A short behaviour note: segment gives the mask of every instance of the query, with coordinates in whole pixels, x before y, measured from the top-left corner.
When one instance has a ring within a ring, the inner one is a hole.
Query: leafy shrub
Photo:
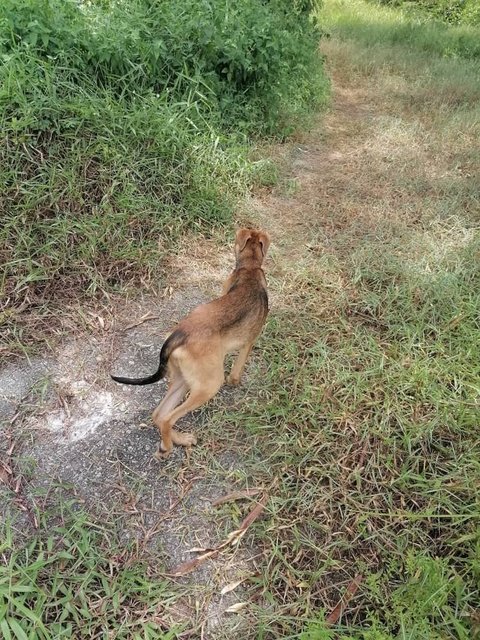
[[[466,24],[476,26],[480,26],[480,3],[476,0],[467,0],[463,9],[461,17],[462,22]]]
[[[186,228],[228,223],[235,199],[254,178],[254,165],[247,160],[250,142],[260,135],[284,135],[305,119],[326,93],[321,63],[317,53],[318,35],[309,17],[312,2],[242,0],[237,3],[197,0],[93,0],[87,4],[71,0],[4,0],[0,7],[0,123],[2,132],[0,150],[0,181],[3,215],[0,231],[0,258],[6,266],[0,277],[0,296],[10,304],[2,319],[16,321],[15,306],[28,307],[56,297],[60,288],[75,295],[79,288],[89,292],[153,272],[159,265],[158,236],[175,237]]]
[[[0,41],[4,54],[26,48],[44,60],[53,58],[80,72],[88,74],[102,86],[107,86],[119,92],[151,90],[161,92],[168,89],[175,95],[181,95],[190,88],[202,85],[207,89],[208,99],[238,128],[240,114],[243,127],[251,131],[268,129],[272,132],[278,129],[279,109],[291,100],[299,86],[303,85],[303,98],[307,100],[315,95],[315,81],[310,90],[305,89],[305,77],[311,80],[314,66],[318,64],[315,23],[307,18],[309,2],[294,4],[281,0],[271,0],[262,3],[257,0],[247,0],[227,6],[219,0],[184,3],[177,0],[124,0],[99,4],[95,3],[83,8],[73,0],[5,0],[0,13]]]

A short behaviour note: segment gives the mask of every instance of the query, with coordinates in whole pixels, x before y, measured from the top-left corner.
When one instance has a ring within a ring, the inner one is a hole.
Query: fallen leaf
[[[240,530],[245,530],[257,519],[264,509],[268,500],[268,496],[266,493],[256,506],[245,518],[242,522],[240,526]]]
[[[157,319],[160,317],[158,315],[154,315],[149,312],[141,316],[140,320],[134,323],[129,325],[122,331],[126,331],[133,328],[138,326],[146,322],[152,320]]]
[[[199,556],[182,564],[175,569],[173,573],[168,575],[177,576],[182,576],[193,571],[207,560],[218,555],[219,552],[231,544],[240,540],[245,534],[247,530],[263,511],[268,500],[268,496],[266,493],[262,499],[255,507],[245,518],[242,522],[240,528],[230,533],[224,541],[216,547],[203,553]]]
[[[218,555],[219,550],[213,550],[215,551],[208,552],[197,557],[178,566],[171,575],[176,576],[182,576],[192,572],[199,566],[205,562],[208,559]]]
[[[229,607],[224,611],[227,613],[237,613],[248,605],[248,602],[241,602],[233,605]]]
[[[301,589],[303,588],[307,588],[309,587],[309,583],[305,581],[301,581],[296,584],[296,587]]]
[[[332,625],[336,623],[341,617],[346,607],[357,591],[362,580],[363,580],[363,576],[361,574],[357,574],[353,580],[348,585],[344,595],[342,598],[332,611],[326,618],[326,623]]]
[[[1,461],[0,463],[1,467],[8,475],[12,475],[13,472],[11,467],[9,463]]]
[[[249,497],[256,495],[263,490],[260,488],[252,488],[246,490],[233,492],[217,499],[212,504],[213,507],[219,506],[228,502],[239,500],[244,498]]]
[[[246,580],[246,578],[243,578],[243,579],[230,583],[223,587],[220,592],[222,596],[232,591],[237,588],[240,584]]]

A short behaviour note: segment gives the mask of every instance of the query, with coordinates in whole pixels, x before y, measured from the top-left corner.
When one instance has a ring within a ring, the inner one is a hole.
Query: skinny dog
[[[169,385],[166,395],[153,413],[152,418],[160,432],[161,440],[157,457],[165,457],[171,452],[173,444],[189,447],[196,444],[196,437],[189,433],[181,433],[173,429],[177,420],[207,402],[218,392],[224,381],[224,359],[227,354],[238,351],[238,355],[226,380],[228,384],[238,384],[251,349],[265,322],[268,312],[267,284],[262,267],[270,242],[268,234],[262,231],[241,228],[236,234],[235,247],[236,267],[223,285],[223,296],[196,308],[178,324],[162,346],[158,370],[153,375],[140,379],[134,379],[112,376],[113,380],[124,384],[143,385],[154,383],[168,375]],[[177,406],[188,392],[188,397],[181,405]]]

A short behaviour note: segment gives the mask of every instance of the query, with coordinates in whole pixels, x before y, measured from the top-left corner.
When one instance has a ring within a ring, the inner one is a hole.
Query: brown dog
[[[161,348],[159,368],[156,373],[144,379],[132,379],[112,376],[113,380],[121,383],[141,385],[148,384],[161,380],[167,373],[170,381],[166,396],[153,413],[153,421],[160,430],[161,442],[158,455],[165,456],[172,451],[172,443],[188,447],[196,443],[195,435],[188,433],[179,433],[172,428],[178,419],[210,400],[218,392],[224,381],[224,358],[229,353],[239,351],[227,380],[228,384],[238,384],[250,351],[264,324],[268,313],[267,285],[262,267],[270,242],[267,232],[241,228],[236,235],[235,245],[236,267],[223,286],[223,295],[207,304],[200,305],[179,323]],[[177,407],[188,391],[190,396]]]

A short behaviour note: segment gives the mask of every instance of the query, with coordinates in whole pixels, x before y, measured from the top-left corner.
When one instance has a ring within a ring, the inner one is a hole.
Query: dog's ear
[[[263,257],[265,257],[267,253],[268,249],[270,245],[270,238],[268,234],[263,231],[258,233],[258,240],[261,246],[262,253]]]
[[[239,229],[236,234],[235,245],[235,255],[238,256],[245,247],[247,242],[252,236],[252,229]]]

